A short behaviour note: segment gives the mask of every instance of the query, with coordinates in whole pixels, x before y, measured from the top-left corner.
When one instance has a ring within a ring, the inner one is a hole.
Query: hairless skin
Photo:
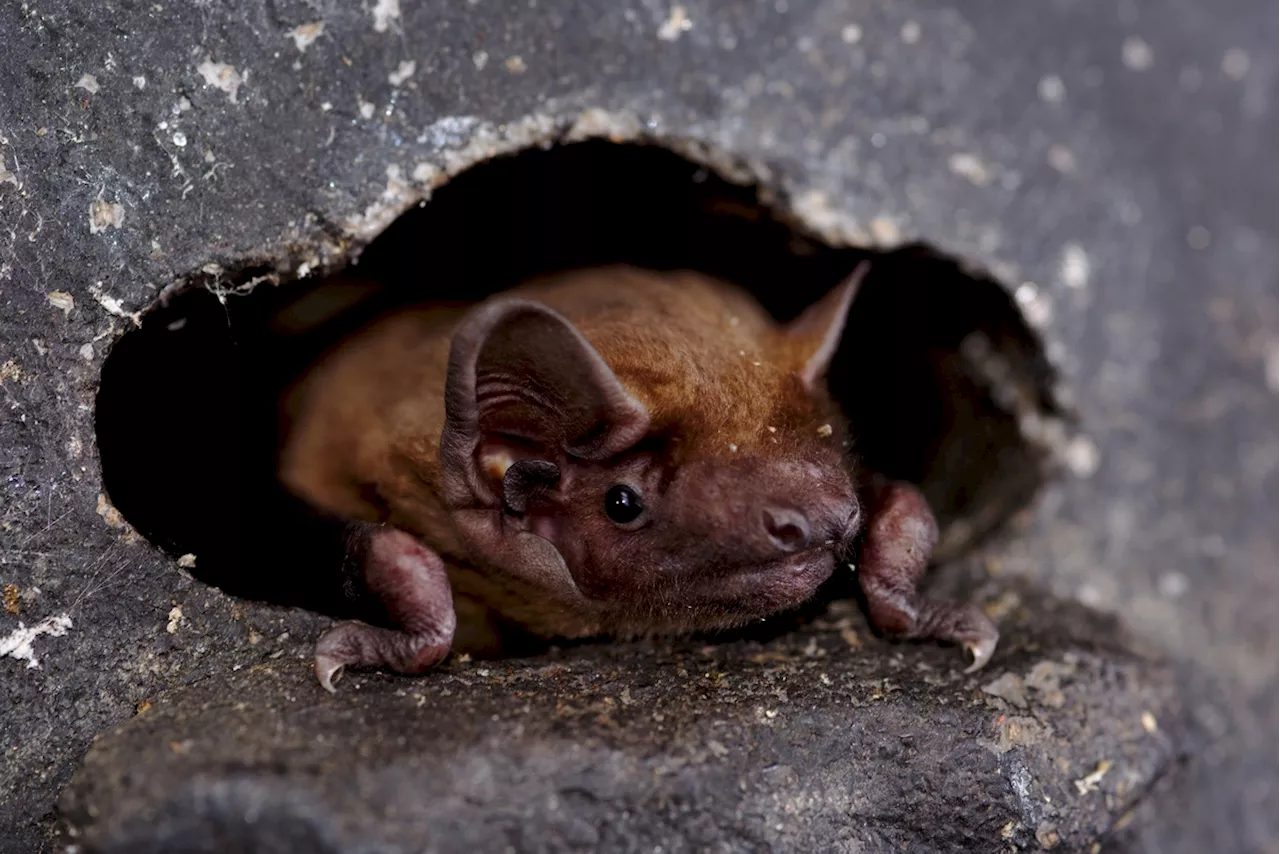
[[[344,621],[320,637],[314,661],[318,679],[329,690],[344,667],[379,667],[414,675],[439,663],[452,650],[490,646],[504,623],[541,637],[625,636],[734,626],[799,606],[840,566],[855,562],[872,625],[891,637],[945,640],[964,646],[976,671],[990,659],[999,635],[978,606],[930,600],[916,591],[937,538],[937,524],[923,496],[909,484],[863,475],[848,449],[847,428],[823,383],[859,283],[868,269],[866,263],[792,323],[780,326],[740,290],[696,274],[601,268],[547,277],[467,309],[432,307],[403,311],[366,328],[330,353],[289,396],[280,471],[283,482],[319,510],[350,521],[350,552],[395,627]]]

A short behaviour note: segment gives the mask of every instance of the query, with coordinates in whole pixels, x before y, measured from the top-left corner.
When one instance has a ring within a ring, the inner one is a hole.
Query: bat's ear
[[[603,460],[630,447],[647,433],[650,419],[645,407],[628,394],[601,356],[570,322],[546,306],[523,299],[503,297],[482,304],[466,317],[453,336],[446,387],[446,417],[440,452],[450,498],[460,502],[497,498],[479,473],[478,453],[484,443],[530,448],[554,461],[565,455],[586,460]]]
[[[843,282],[806,310],[786,327],[786,334],[796,342],[804,361],[796,371],[807,389],[816,389],[824,377],[839,346],[846,322],[848,311],[859,288],[870,268],[869,261],[862,261]]]

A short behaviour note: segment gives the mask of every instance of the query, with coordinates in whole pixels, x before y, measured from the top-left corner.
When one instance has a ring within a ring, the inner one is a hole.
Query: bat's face
[[[475,562],[539,587],[560,605],[581,606],[615,632],[724,627],[794,607],[811,597],[848,551],[862,516],[843,451],[844,428],[819,381],[837,344],[857,276],[791,325],[779,328],[760,311],[708,287],[700,307],[732,305],[732,310],[706,312],[706,321],[682,326],[652,320],[661,313],[649,305],[651,320],[599,338],[607,344],[603,355],[565,318],[540,303],[501,297],[474,311],[454,335],[440,455],[448,503]],[[737,322],[716,330],[716,319],[732,314]],[[664,300],[683,298],[666,290]]]
[[[836,437],[773,434],[755,449],[745,446],[715,454],[672,452],[661,441],[607,463],[574,468],[571,481],[530,496],[523,514],[527,529],[555,545],[578,590],[598,606],[617,631],[728,627],[794,607],[809,599],[845,556],[860,525],[860,508]]]

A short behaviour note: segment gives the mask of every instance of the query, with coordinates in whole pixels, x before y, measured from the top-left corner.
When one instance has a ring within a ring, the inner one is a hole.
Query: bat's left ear
[[[500,297],[481,305],[466,317],[453,335],[446,389],[446,418],[439,451],[450,500],[462,504],[479,500],[491,504],[500,498],[480,475],[478,456],[483,443],[531,449],[537,457],[553,463],[565,456],[582,460],[604,460],[630,447],[646,435],[650,421],[646,408],[628,393],[598,352],[568,320],[545,305],[519,298]]]
[[[870,261],[862,261],[843,282],[806,310],[786,327],[785,334],[796,343],[804,363],[796,371],[807,389],[816,389],[824,377],[839,346],[846,322],[848,311],[859,288],[870,268]]]

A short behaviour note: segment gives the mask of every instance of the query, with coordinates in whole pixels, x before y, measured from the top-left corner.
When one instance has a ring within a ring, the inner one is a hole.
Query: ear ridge
[[[477,470],[476,454],[485,433],[503,429],[543,447],[553,456],[564,454],[590,460],[606,459],[632,445],[648,432],[649,416],[644,406],[628,394],[601,356],[572,323],[547,306],[519,297],[500,297],[481,304],[465,317],[453,335],[445,393],[446,414],[440,449],[447,499],[455,506],[477,502],[496,506],[501,500]]]
[[[814,390],[825,375],[838,348],[845,328],[849,309],[870,269],[870,261],[864,260],[837,286],[808,308],[785,328],[786,335],[806,347],[804,364],[796,371],[807,389]]]

